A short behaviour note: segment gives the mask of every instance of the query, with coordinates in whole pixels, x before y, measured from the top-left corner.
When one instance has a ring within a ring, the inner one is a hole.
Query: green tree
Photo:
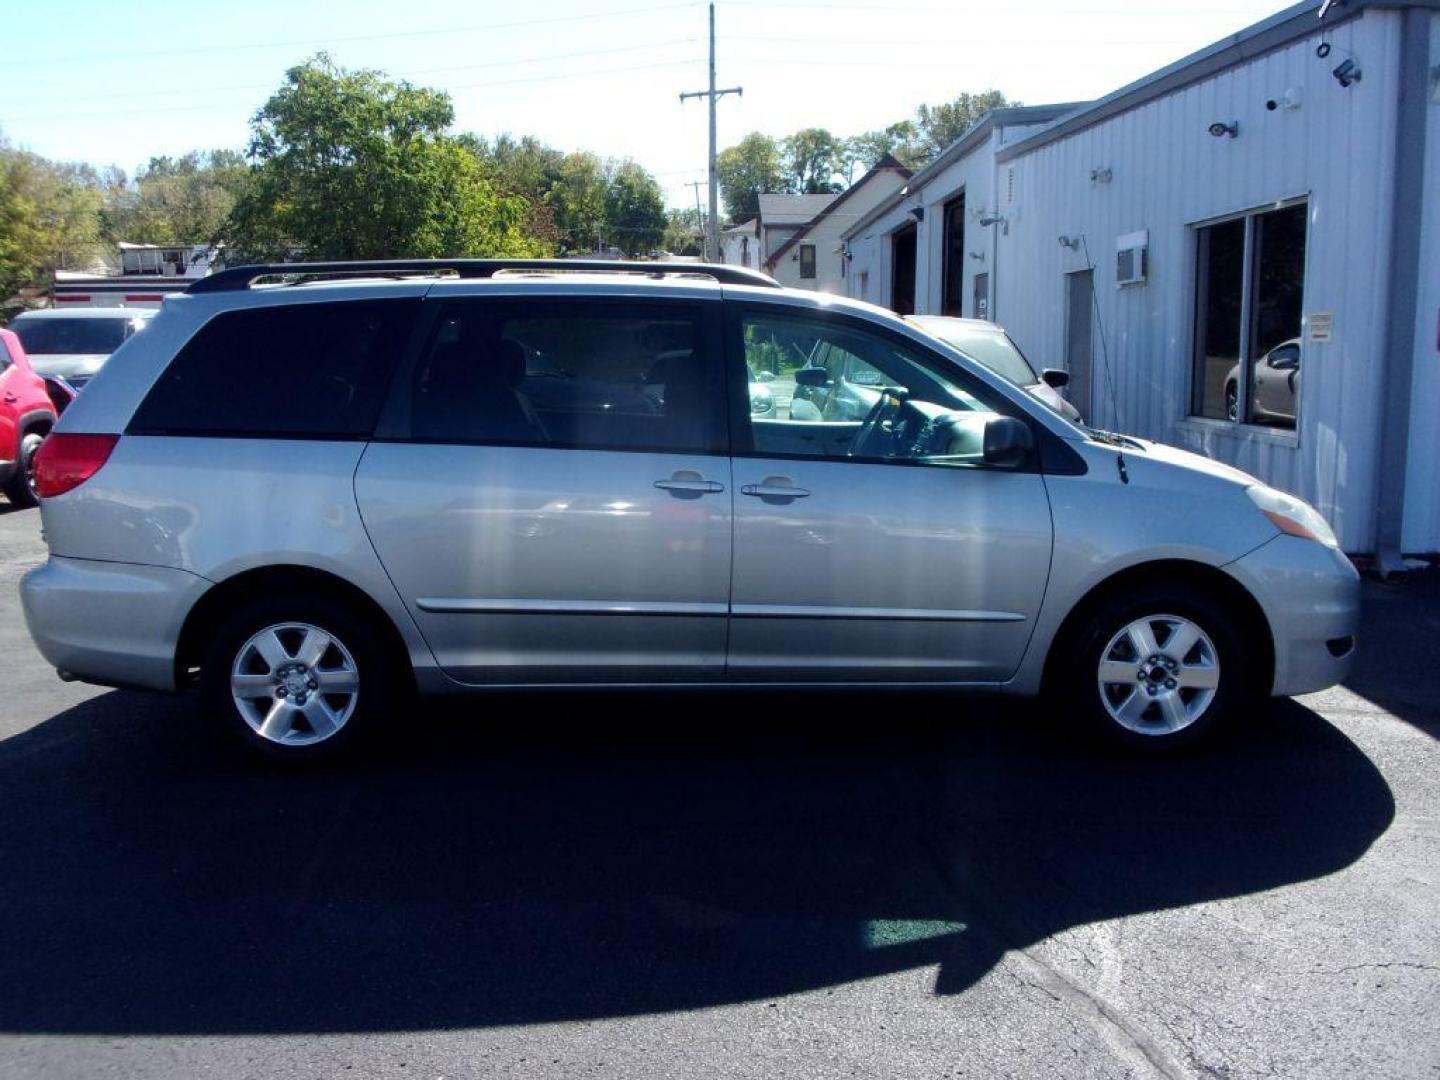
[[[667,220],[662,246],[667,253],[682,255],[699,255],[703,253],[703,226],[701,213],[692,207],[687,209],[670,209],[666,212]]]
[[[448,94],[388,80],[376,71],[346,71],[323,54],[288,71],[284,83],[252,118],[248,155],[253,165],[246,188],[236,202],[224,232],[235,258],[281,258],[301,249],[307,257],[341,259],[546,254],[545,245],[525,233],[529,204],[523,196],[498,192],[470,147],[448,133],[454,115]]]
[[[100,251],[101,175],[89,167],[55,163],[14,147],[0,136],[0,298],[8,297],[23,286],[41,283],[53,270],[90,268]]]
[[[825,128],[807,128],[794,133],[782,142],[782,162],[787,181],[793,190],[808,194],[825,193],[841,190],[834,177],[842,168],[843,149],[842,142]]]
[[[844,141],[843,150],[844,169],[848,183],[852,182],[889,153],[903,165],[914,169],[922,157],[919,147],[919,129],[914,121],[903,120],[886,127],[854,136]]]
[[[726,211],[732,221],[742,221],[759,214],[759,194],[789,190],[782,165],[780,146],[775,140],[759,132],[753,132],[736,144],[717,154],[716,166],[717,180]]]
[[[643,254],[658,248],[664,236],[667,221],[661,189],[655,178],[635,162],[627,160],[616,168],[608,186],[605,203],[605,230],[607,239],[628,256]]]
[[[988,111],[1021,104],[1006,98],[1002,92],[992,89],[977,94],[963,93],[951,101],[933,106],[921,104],[916,111],[915,122],[919,135],[917,148],[921,158],[916,164],[928,163],[962,135]]]
[[[560,163],[557,179],[547,195],[547,202],[553,212],[561,249],[567,251],[593,251],[605,225],[607,184],[605,166],[596,155],[584,152],[568,154]]]
[[[156,157],[140,170],[133,185],[123,185],[109,194],[103,218],[105,234],[114,240],[158,244],[211,243],[220,236],[238,197],[242,194],[249,179],[249,169],[242,155],[229,149],[210,152],[193,151],[178,158]]]

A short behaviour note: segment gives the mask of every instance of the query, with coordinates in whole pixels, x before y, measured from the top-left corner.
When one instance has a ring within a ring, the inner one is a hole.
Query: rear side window
[[[545,304],[464,302],[447,305],[440,314],[429,346],[415,373],[411,436],[422,441],[699,452],[712,444],[723,415],[723,381],[707,363],[698,308],[681,304]]]
[[[134,434],[352,438],[370,436],[408,333],[420,306],[418,300],[405,299],[292,305],[229,312],[210,320],[180,351],[139,408],[129,429]]]

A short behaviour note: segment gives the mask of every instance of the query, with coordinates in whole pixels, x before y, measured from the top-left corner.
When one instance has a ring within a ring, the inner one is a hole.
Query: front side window
[[[142,403],[130,427],[135,434],[350,438],[370,436],[420,302],[416,299],[294,304],[228,312],[209,320],[176,356]]]
[[[816,255],[815,244],[801,244],[799,248],[799,271],[801,279],[814,279],[816,275]]]
[[[723,390],[707,369],[699,311],[695,305],[543,304],[456,302],[443,308],[413,380],[411,437],[425,441],[646,450],[703,451],[713,442],[711,418],[723,400]]]
[[[987,423],[1009,413],[993,394],[953,367],[887,335],[838,319],[756,313],[741,318],[740,330],[746,362],[778,373],[770,386],[776,398],[775,417],[749,416],[748,445],[759,455],[840,458],[955,466],[984,465],[984,434]]]
[[[1306,238],[1307,204],[1303,202],[1278,209],[1256,213],[1198,228],[1195,325],[1194,412],[1201,417],[1292,429],[1296,426],[1300,381],[1302,307]]]

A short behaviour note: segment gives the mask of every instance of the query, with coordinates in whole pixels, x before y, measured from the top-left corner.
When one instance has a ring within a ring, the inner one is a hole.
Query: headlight
[[[1263,514],[1279,529],[1286,534],[1316,541],[1329,547],[1338,549],[1338,541],[1333,531],[1321,515],[1313,508],[1299,499],[1264,485],[1257,484],[1246,488],[1246,493]]]

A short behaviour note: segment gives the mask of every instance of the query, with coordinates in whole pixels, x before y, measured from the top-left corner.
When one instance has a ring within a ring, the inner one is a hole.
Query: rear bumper
[[[1341,682],[1349,672],[1357,639],[1360,605],[1360,577],[1346,557],[1341,553],[1309,540],[1281,535],[1224,568],[1244,584],[1261,605],[1270,624],[1275,652],[1274,695],[1302,694],[1321,690]]]
[[[177,569],[51,556],[45,563],[26,574],[19,588],[28,630],[42,655],[54,666],[85,682],[159,690],[175,690],[175,651],[186,616],[211,583],[202,577]]]

